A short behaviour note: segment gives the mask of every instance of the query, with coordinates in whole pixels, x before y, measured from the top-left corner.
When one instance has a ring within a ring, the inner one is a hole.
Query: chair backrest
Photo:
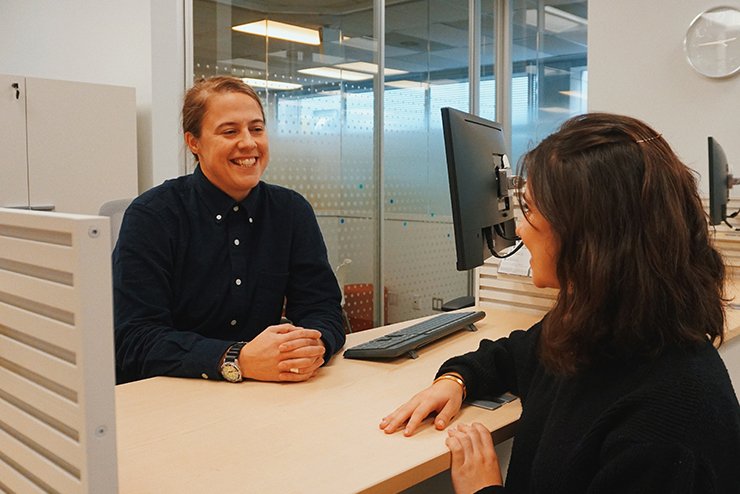
[[[110,218],[111,251],[115,247],[124,213],[133,199],[127,198],[125,199],[119,199],[106,202],[100,207],[99,214],[101,216],[105,216]]]

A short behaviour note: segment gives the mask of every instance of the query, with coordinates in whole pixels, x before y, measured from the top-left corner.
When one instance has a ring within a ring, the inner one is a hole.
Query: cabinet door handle
[[[35,204],[33,205],[12,205],[0,206],[11,209],[19,209],[35,211],[48,211],[50,212],[55,211],[55,204]]]
[[[20,94],[19,83],[12,83],[12,87],[15,89],[16,93],[16,98],[18,101]]]

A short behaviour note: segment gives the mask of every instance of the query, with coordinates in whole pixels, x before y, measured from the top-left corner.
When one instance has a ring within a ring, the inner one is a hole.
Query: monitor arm
[[[494,173],[495,173],[498,185],[498,189],[497,193],[499,198],[505,197],[509,195],[509,191],[513,189],[520,189],[524,184],[524,178],[515,175],[511,175],[512,170],[507,155],[500,155],[496,154],[494,162]]]
[[[512,169],[508,168],[498,168],[496,171],[499,187],[499,198],[503,195],[507,195],[509,190],[521,188],[525,182],[523,178],[515,175],[510,175]],[[738,183],[740,183],[740,179],[738,179]]]

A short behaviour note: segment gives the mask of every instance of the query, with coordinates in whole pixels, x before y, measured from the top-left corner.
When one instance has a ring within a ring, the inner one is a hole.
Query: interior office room
[[[179,116],[184,92],[197,78],[230,74],[248,80],[264,101],[272,156],[264,180],[298,190],[313,205],[343,296],[349,332],[360,341],[367,330],[442,313],[445,303],[465,296],[501,315],[511,313],[512,324],[525,328],[547,311],[554,292],[536,289],[526,277],[498,276],[499,261],[489,260],[479,269],[459,272],[455,266],[455,244],[440,109],[452,107],[503,123],[514,167],[519,158],[571,116],[594,110],[621,113],[642,119],[660,131],[682,159],[698,174],[702,199],[709,200],[707,137],[712,136],[722,145],[730,164],[740,163],[740,123],[736,117],[740,92],[740,72],[719,77],[699,73],[687,58],[685,44],[688,28],[701,12],[724,5],[740,10],[740,0],[641,1],[577,0],[317,0],[312,2],[260,0],[0,0],[0,82],[3,86],[0,137],[3,147],[0,205],[96,216],[105,202],[131,198],[168,179],[192,172],[195,164],[183,140]],[[451,492],[443,440],[426,433],[408,453],[425,459],[364,487],[316,486],[320,492]],[[121,492],[142,492],[137,479],[159,475],[145,457],[159,438],[173,436],[177,423],[164,432],[133,423],[117,409],[117,450],[94,463],[112,474]],[[207,400],[208,383],[155,382],[133,390],[128,384],[114,391],[117,404],[134,404],[162,420],[175,395],[185,393]],[[234,29],[267,20],[302,26],[321,34],[311,43],[281,40]],[[383,451],[352,444],[351,458],[330,457],[339,437],[309,451],[336,466],[347,461],[381,465]],[[718,244],[730,267],[731,294],[740,269],[740,238],[720,224]],[[736,389],[740,380],[740,338],[732,338],[719,349]],[[198,447],[200,426],[191,426],[195,413],[181,418],[183,449]],[[292,406],[266,387],[249,399],[276,400],[276,416],[289,416]],[[181,457],[195,487],[206,481],[195,456]],[[430,381],[442,358],[435,347],[428,356],[439,358],[413,373],[414,378]],[[282,478],[297,492],[312,492],[298,477],[312,472],[298,469]],[[357,388],[357,415],[380,419],[387,409],[365,410]],[[501,457],[506,457],[513,429],[500,425]],[[373,368],[356,368],[357,383],[370,383]],[[731,191],[728,211],[740,208],[740,188]],[[0,363],[9,361],[3,349],[10,333],[0,331]],[[389,385],[399,404],[409,388]],[[276,437],[281,453],[291,449],[289,437]],[[115,469],[123,456],[137,475]],[[136,444],[127,443],[121,432],[137,430]],[[383,371],[386,384],[400,369],[394,366]],[[345,390],[352,385],[327,377],[327,383]],[[493,421],[481,411],[466,411],[471,418]],[[503,420],[515,424],[517,412],[506,409]],[[323,415],[327,410],[308,401],[306,408]],[[17,464],[0,452],[3,468]],[[235,465],[235,459],[215,454],[226,465]],[[302,434],[291,425],[285,435]],[[380,383],[371,383],[372,390],[381,394]],[[10,398],[0,389],[0,403]],[[349,426],[336,425],[340,436]]]

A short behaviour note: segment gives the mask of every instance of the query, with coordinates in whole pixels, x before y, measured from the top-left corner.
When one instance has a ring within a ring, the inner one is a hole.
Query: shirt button
[[[238,246],[240,244],[240,240],[239,239],[235,239],[234,241],[234,245]]]
[[[222,215],[218,214],[217,214],[215,218],[216,218],[217,221],[220,221],[222,219]]]
[[[241,285],[242,282],[240,278],[239,280],[238,277],[235,281],[235,283],[237,286]]]
[[[209,377],[206,373],[202,373],[201,376],[204,379],[209,379]]]
[[[237,212],[239,210],[239,206],[237,205],[232,208],[234,212]]]
[[[253,218],[250,217],[248,221],[250,222],[248,223],[253,223]]]
[[[231,326],[235,326],[237,324],[237,320],[231,320],[230,323]]]

